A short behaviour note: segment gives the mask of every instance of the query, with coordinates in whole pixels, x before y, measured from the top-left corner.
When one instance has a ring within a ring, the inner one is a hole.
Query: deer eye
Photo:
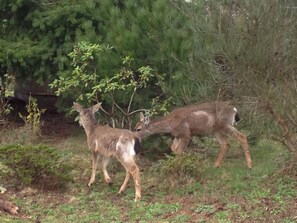
[[[135,128],[134,131],[141,131],[141,128]]]

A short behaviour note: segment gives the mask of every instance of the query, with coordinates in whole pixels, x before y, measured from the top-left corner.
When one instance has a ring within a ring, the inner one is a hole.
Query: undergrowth
[[[177,185],[185,185],[191,183],[199,182],[203,178],[203,174],[205,166],[202,165],[203,160],[199,154],[190,152],[182,155],[167,155],[156,164],[152,167],[152,171],[153,175],[157,176],[157,178],[161,178],[166,184],[159,184],[164,186],[166,188],[171,188]]]
[[[1,172],[1,178],[8,182],[12,183],[16,187],[33,185],[39,188],[48,189],[60,188],[65,187],[67,182],[71,180],[71,173],[72,166],[65,161],[62,156],[57,149],[48,146],[42,145],[6,145],[4,146],[0,146],[0,162],[7,168],[3,168]]]
[[[90,151],[86,149],[86,139],[76,135],[64,141],[54,141],[55,148],[68,154],[68,161],[73,167],[74,181],[64,193],[55,192],[35,194],[25,197],[18,193],[11,199],[18,205],[24,207],[22,213],[27,215],[28,219],[14,219],[7,215],[0,217],[0,221],[7,222],[31,222],[37,218],[42,222],[58,223],[63,222],[141,222],[145,223],[162,222],[177,222],[181,223],[200,222],[220,223],[225,222],[296,222],[297,211],[296,198],[296,179],[292,176],[294,166],[289,167],[291,171],[288,176],[284,167],[289,158],[288,152],[279,145],[268,141],[258,143],[250,148],[254,166],[252,170],[247,169],[242,149],[232,144],[220,168],[214,168],[213,163],[217,154],[217,148],[210,148],[202,154],[189,151],[180,156],[168,155],[161,154],[158,160],[153,161],[144,156],[138,157],[137,162],[142,170],[141,174],[142,200],[136,204],[133,200],[134,194],[134,185],[131,179],[125,193],[118,195],[117,191],[125,178],[125,172],[121,166],[111,166],[109,169],[114,180],[114,185],[108,186],[104,181],[101,171],[97,171],[97,179],[94,185],[90,188],[86,185],[91,173],[91,166]]]

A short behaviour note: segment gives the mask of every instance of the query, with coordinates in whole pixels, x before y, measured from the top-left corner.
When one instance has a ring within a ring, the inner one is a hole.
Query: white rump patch
[[[122,135],[121,135],[116,145],[116,150],[121,150],[124,161],[130,161],[132,157],[134,157],[136,154],[134,148],[135,143],[134,139],[132,140],[124,140],[124,143],[122,140]]]

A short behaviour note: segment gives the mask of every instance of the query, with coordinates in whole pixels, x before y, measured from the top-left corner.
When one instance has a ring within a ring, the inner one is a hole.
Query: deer
[[[136,125],[134,129],[138,134],[141,139],[150,135],[167,133],[172,135],[174,139],[171,146],[171,150],[176,154],[182,154],[188,146],[189,142],[193,136],[210,136],[215,138],[220,145],[219,153],[214,165],[216,167],[220,167],[228,148],[228,140],[230,136],[235,138],[241,145],[243,149],[248,168],[252,169],[252,162],[249,150],[249,147],[246,135],[236,129],[234,126],[240,119],[237,109],[227,101],[214,101],[212,102],[207,102],[199,104],[190,105],[174,109],[174,110],[167,115],[154,120],[150,120],[149,116],[145,116],[141,111],[140,116],[140,120]]]
[[[88,184],[89,188],[95,181],[96,171],[99,158],[101,159],[102,169],[106,183],[111,184],[112,182],[106,168],[111,158],[114,157],[122,164],[126,171],[126,176],[124,181],[118,192],[120,194],[126,190],[131,174],[133,178],[135,186],[135,201],[139,201],[141,198],[141,186],[140,171],[135,159],[140,150],[141,145],[139,136],[134,132],[126,129],[112,128],[105,124],[96,123],[95,114],[101,107],[101,102],[89,108],[84,108],[79,104],[74,102],[73,107],[79,114],[79,124],[84,128],[87,138],[88,146],[92,153],[92,173]]]

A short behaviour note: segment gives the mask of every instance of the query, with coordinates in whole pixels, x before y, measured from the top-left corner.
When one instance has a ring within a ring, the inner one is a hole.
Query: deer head
[[[145,116],[141,111],[140,113],[140,120],[136,125],[134,129],[134,131],[136,131],[137,132],[142,130],[148,126],[150,122],[150,120],[149,116]]]
[[[103,103],[98,103],[95,105],[91,107],[86,109],[84,108],[79,104],[74,102],[73,105],[74,109],[78,112],[79,112],[79,124],[85,128],[89,128],[91,124],[96,123],[95,115],[94,114],[101,108],[101,104]]]

